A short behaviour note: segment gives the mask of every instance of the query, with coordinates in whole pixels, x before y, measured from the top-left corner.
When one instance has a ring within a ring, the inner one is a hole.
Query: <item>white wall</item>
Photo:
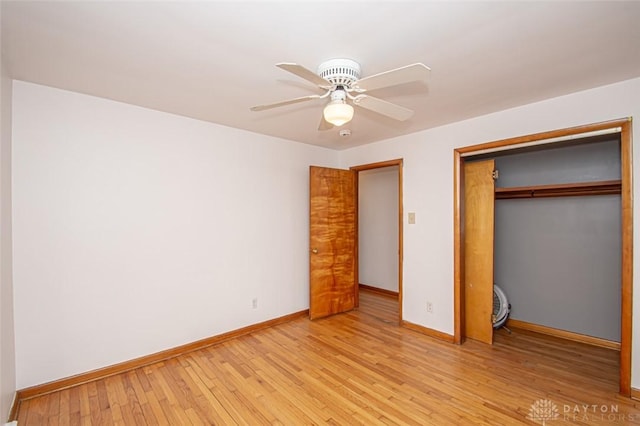
[[[15,353],[14,337],[12,273],[12,240],[11,217],[11,112],[12,92],[11,81],[5,68],[4,60],[0,60],[0,218],[0,423],[7,419],[16,388]]]
[[[382,168],[362,171],[358,173],[359,180],[358,189],[358,229],[359,244],[358,249],[359,283],[391,291],[398,293],[398,166]]]
[[[19,389],[121,362],[308,308],[308,165],[337,166],[336,151],[295,143],[106,100],[22,82],[13,81],[13,210],[15,318],[17,385]],[[258,309],[252,310],[252,298],[258,298]]]
[[[453,152],[455,148],[523,135],[631,116],[635,117],[633,128],[636,135],[640,134],[640,78],[626,81],[512,109],[341,152],[341,165],[345,167],[398,158],[404,158],[403,176],[404,218],[406,224],[406,212],[415,211],[417,216],[416,225],[404,226],[403,318],[408,321],[453,335]],[[640,388],[640,316],[634,315],[632,349],[632,387]],[[634,234],[634,270],[640,270],[640,241],[637,230]],[[640,291],[634,293],[634,311],[640,310]],[[640,148],[634,150],[634,165],[639,168]],[[426,300],[433,302],[433,314],[426,312]],[[640,207],[636,206],[634,213],[634,222],[638,223]],[[640,188],[634,184],[634,197],[639,200]]]

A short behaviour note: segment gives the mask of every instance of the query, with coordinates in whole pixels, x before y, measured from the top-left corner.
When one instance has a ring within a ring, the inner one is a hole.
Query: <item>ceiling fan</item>
[[[317,74],[299,64],[291,63],[278,63],[276,66],[308,81],[327,92],[321,95],[310,95],[268,104],[253,106],[250,111],[261,111],[273,108],[312,100],[330,98],[324,109],[322,118],[318,130],[327,130],[348,123],[353,117],[354,110],[348,101],[358,106],[399,121],[405,121],[413,115],[413,111],[403,107],[375,97],[368,95],[367,92],[383,88],[416,81],[425,81],[431,69],[422,63],[417,63],[369,76],[360,79],[361,67],[355,60],[341,58],[326,61],[319,65]]]

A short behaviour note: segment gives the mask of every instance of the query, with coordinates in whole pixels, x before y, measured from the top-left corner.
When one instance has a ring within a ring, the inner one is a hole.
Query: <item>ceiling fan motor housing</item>
[[[317,72],[319,76],[329,81],[335,86],[343,86],[347,88],[351,88],[351,85],[356,81],[360,79],[361,68],[359,63],[350,59],[345,59],[341,58],[328,60],[319,65]]]

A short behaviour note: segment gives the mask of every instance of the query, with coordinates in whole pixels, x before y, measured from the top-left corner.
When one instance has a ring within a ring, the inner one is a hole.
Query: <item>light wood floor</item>
[[[76,424],[172,425],[353,424],[396,424],[435,425],[490,424],[495,425],[536,424],[527,418],[535,401],[547,400],[557,408],[558,418],[546,424],[627,424],[640,421],[640,404],[617,395],[617,352],[523,332],[498,331],[495,344],[490,346],[470,341],[458,347],[397,326],[397,301],[362,291],[360,310],[313,322],[300,319],[153,365],[23,402],[18,411],[19,425]]]

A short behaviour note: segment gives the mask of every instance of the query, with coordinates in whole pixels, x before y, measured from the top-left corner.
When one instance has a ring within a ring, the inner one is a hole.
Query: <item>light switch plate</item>
[[[409,212],[408,215],[408,222],[409,224],[413,224],[417,223],[414,221],[416,220],[415,216],[415,212]]]

